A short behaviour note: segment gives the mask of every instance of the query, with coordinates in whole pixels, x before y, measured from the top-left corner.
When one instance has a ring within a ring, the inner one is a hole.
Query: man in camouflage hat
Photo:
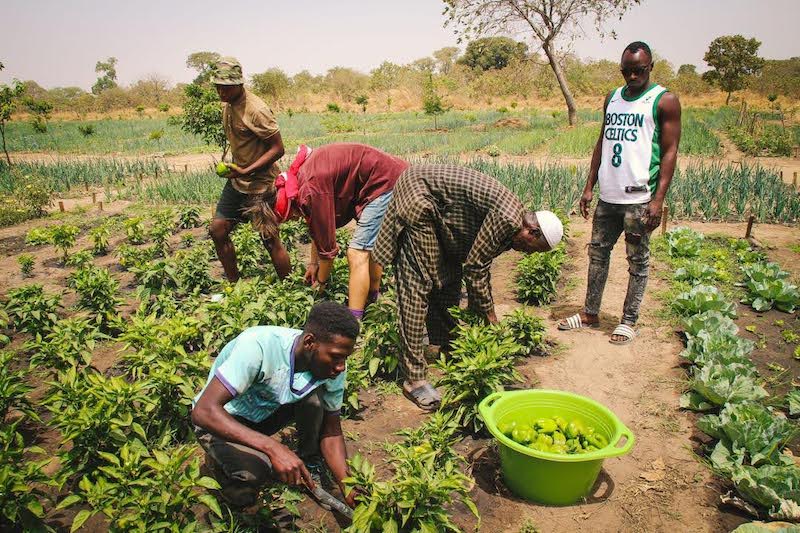
[[[223,188],[209,231],[215,245],[218,256],[228,280],[235,283],[239,278],[235,250],[229,234],[238,223],[253,217],[271,218],[271,208],[275,199],[274,181],[280,171],[277,162],[284,154],[284,147],[277,123],[271,109],[257,96],[244,87],[244,79],[240,63],[234,57],[223,57],[218,61],[211,80],[215,85],[219,97],[223,104],[223,125],[235,166],[226,177],[227,181]],[[275,231],[261,232],[263,243],[268,250],[279,277],[284,278],[290,271],[289,257],[277,234],[277,224],[267,226],[274,227]],[[262,229],[265,224],[256,224]]]

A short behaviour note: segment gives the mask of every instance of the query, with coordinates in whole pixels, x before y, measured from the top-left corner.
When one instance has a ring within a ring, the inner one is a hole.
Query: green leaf
[[[368,369],[370,373],[371,376],[375,376],[380,366],[381,360],[382,359],[375,357],[377,358],[372,358],[369,362]]]
[[[96,453],[108,462],[118,467],[120,466],[120,462],[118,457],[110,453],[100,451]]]
[[[72,533],[78,530],[94,513],[89,510],[82,510],[74,517],[71,528],[70,533]]]
[[[32,514],[38,518],[42,518],[44,515],[44,510],[40,502],[36,499],[32,499],[27,503],[26,507]]]
[[[222,518],[222,512],[218,502],[212,495],[208,494],[200,494],[197,498],[200,502],[207,506],[217,517]]]
[[[221,488],[218,482],[212,478],[207,476],[203,476],[195,481],[196,485],[212,490],[217,490]]]
[[[382,524],[383,533],[399,533],[398,523],[392,518],[387,519],[389,520],[384,521],[383,526]]]
[[[80,496],[73,494],[60,501],[56,507],[56,509],[63,509],[71,506],[83,500]]]

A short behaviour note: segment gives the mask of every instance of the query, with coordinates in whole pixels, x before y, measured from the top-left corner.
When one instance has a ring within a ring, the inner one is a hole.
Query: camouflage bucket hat
[[[239,85],[244,83],[242,68],[238,60],[232,57],[222,57],[217,63],[211,79],[212,83],[219,85]]]

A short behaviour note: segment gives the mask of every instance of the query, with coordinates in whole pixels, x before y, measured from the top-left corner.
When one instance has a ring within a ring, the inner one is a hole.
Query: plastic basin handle
[[[620,433],[618,438],[614,442],[609,444],[603,451],[606,457],[618,457],[627,454],[632,448],[635,442],[635,438],[632,431],[620,421],[617,422],[620,429]],[[624,436],[626,440],[625,444],[621,447],[617,447]]]
[[[493,416],[496,400],[503,396],[504,392],[493,392],[481,401],[478,407],[478,410],[481,416],[487,424],[491,420],[493,426],[495,423]]]

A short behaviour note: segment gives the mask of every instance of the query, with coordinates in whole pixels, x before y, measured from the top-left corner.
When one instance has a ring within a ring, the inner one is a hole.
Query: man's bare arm
[[[285,152],[284,146],[280,132],[276,132],[266,140],[268,146],[266,151],[254,162],[250,165],[239,170],[233,169],[231,173],[225,177],[232,178],[238,178],[252,173],[262,168],[270,166],[281,158]]]
[[[677,161],[677,157],[681,133],[681,107],[677,96],[671,93],[665,93],[659,102],[656,116],[660,126],[660,144],[661,156],[657,190],[652,198],[645,215],[645,223],[649,231],[652,231],[660,225],[664,202],[673,177]]]
[[[354,506],[353,498],[354,494],[349,495],[345,492],[345,488],[342,480],[348,476],[347,453],[344,438],[341,427],[341,422],[339,414],[326,412],[323,419],[320,446],[320,450],[336,481],[343,495],[346,496],[348,504],[352,507]]]
[[[304,483],[312,489],[314,485],[312,479],[302,460],[288,448],[279,442],[240,423],[224,409],[224,405],[233,399],[233,396],[217,377],[214,377],[201,395],[192,411],[191,418],[194,424],[227,441],[237,443],[262,452],[268,456],[275,472],[283,482],[298,485]]]
[[[594,148],[586,183],[583,192],[582,196],[579,202],[579,209],[584,219],[588,219],[590,206],[593,198],[593,191],[594,187],[597,182],[599,169],[601,162],[602,143],[604,134],[605,124],[605,113],[612,93],[606,97],[603,108],[603,117],[601,120],[601,126],[599,136]]]

